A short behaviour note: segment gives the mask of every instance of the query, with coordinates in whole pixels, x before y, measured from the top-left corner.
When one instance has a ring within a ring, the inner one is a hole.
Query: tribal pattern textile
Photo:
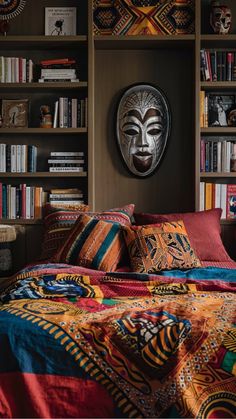
[[[194,33],[194,0],[170,0],[166,1],[162,0],[93,0],[93,7],[94,29],[94,35],[145,35],[168,34],[185,34]]]
[[[0,319],[0,417],[40,417],[45,418],[68,417],[120,417],[149,418],[160,417],[179,418],[236,417],[236,349],[235,306],[236,269],[203,268],[189,270],[189,275],[181,276],[181,271],[176,271],[176,277],[118,272],[113,273],[93,272],[75,266],[51,264],[32,266],[13,277],[1,294]]]
[[[192,268],[201,266],[200,262],[191,246],[189,238],[184,225],[183,221],[178,221],[174,222],[166,222],[154,225],[134,226],[123,226],[124,235],[128,250],[132,269],[135,272],[142,272],[153,273],[167,269],[180,268]]]

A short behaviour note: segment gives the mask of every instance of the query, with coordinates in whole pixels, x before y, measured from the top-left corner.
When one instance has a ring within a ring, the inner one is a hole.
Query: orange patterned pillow
[[[177,221],[175,222],[168,222],[157,225],[131,226],[132,227],[123,226],[122,228],[130,257],[131,267],[134,272],[138,272],[153,273],[167,269],[180,268],[193,268],[202,266],[200,262],[191,246],[183,221]]]

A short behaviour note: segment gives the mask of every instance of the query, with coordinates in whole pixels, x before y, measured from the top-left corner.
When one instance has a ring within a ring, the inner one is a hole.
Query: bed
[[[236,262],[228,261],[205,261],[199,266],[186,269],[164,269],[156,273],[132,272],[132,267],[118,268],[114,271],[106,271],[55,261],[29,266],[16,274],[6,283],[2,285],[0,315],[0,417],[39,417],[43,418],[124,417],[211,418],[236,417],[236,357],[235,296]]]

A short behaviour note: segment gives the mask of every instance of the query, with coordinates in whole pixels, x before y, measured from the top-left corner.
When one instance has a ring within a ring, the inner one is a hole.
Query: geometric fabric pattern
[[[158,225],[135,226],[129,227],[123,227],[124,235],[128,249],[132,269],[134,272],[147,273],[153,273],[167,269],[180,268],[194,268],[202,266],[200,262],[191,246],[183,221],[177,221],[179,222],[162,223]]]
[[[167,34],[171,35],[180,34],[190,34],[195,32],[194,22],[195,18],[194,13],[194,0],[104,0],[93,0],[93,7],[94,35],[148,35]]]

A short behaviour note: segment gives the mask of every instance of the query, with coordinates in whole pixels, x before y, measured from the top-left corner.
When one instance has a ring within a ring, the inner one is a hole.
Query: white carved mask
[[[230,9],[226,6],[220,5],[222,6],[213,6],[212,9],[210,19],[210,23],[215,33],[220,34],[227,34],[229,31],[231,26],[232,18],[232,14]]]

